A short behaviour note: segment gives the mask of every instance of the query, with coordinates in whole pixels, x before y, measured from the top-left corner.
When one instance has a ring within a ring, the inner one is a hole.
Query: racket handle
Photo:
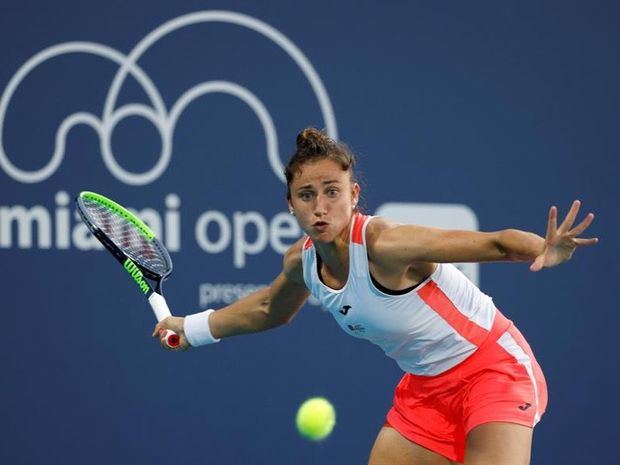
[[[166,343],[170,348],[174,348],[178,347],[180,343],[180,339],[179,337],[174,331],[167,329],[166,332],[165,339]]]
[[[158,322],[172,315],[164,297],[154,291],[149,297],[148,300],[155,315]],[[168,347],[173,348],[178,347],[180,340],[178,335],[174,332],[168,329],[166,331],[165,340]]]

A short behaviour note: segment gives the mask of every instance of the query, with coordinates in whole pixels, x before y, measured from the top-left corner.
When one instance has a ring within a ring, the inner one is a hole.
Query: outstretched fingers
[[[598,243],[598,238],[578,238],[574,239],[575,243],[579,246],[585,246],[594,245]]]
[[[559,231],[565,231],[572,239],[574,244],[578,246],[587,246],[596,244],[598,242],[598,238],[578,238],[577,236],[581,235],[592,223],[595,217],[594,213],[588,213],[584,219],[576,226],[569,230],[564,230],[565,224],[569,229],[574,222],[579,209],[580,204],[579,201],[575,201],[567,217],[560,227]],[[571,223],[568,223],[569,219]]]
[[[530,270],[535,272],[540,270],[545,267],[555,266],[568,260],[572,257],[574,251],[577,247],[594,245],[598,242],[598,238],[578,238],[591,224],[594,218],[594,214],[590,213],[576,226],[573,229],[573,225],[578,215],[581,204],[580,200],[575,200],[561,225],[557,228],[557,207],[552,206],[549,211],[545,243],[543,251],[536,257],[530,266]]]
[[[590,226],[594,219],[594,215],[593,213],[589,213],[578,225],[569,231],[569,234],[573,236],[578,236],[580,235]]]
[[[570,209],[566,217],[560,226],[557,232],[563,233],[568,232],[574,223],[579,211],[581,204],[580,200],[575,200],[572,204]]]
[[[557,232],[557,207],[552,206],[549,211],[546,238],[549,239],[555,236]]]

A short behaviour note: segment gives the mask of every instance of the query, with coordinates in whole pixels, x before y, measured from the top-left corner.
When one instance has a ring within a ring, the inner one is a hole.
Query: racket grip
[[[158,322],[160,322],[171,315],[171,313],[164,297],[154,291],[149,297],[148,300],[155,315]],[[166,343],[170,348],[174,348],[178,347],[180,340],[179,336],[174,332],[168,329],[167,328],[165,338]]]
[[[165,339],[166,343],[170,348],[174,348],[178,347],[180,343],[180,339],[179,337],[174,331],[167,329],[166,332]]]

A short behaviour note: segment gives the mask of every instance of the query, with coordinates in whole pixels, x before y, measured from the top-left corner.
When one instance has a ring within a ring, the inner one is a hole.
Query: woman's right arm
[[[154,329],[153,336],[161,338],[166,329],[170,329],[178,334],[181,340],[180,349],[185,349],[192,345],[200,345],[211,342],[216,342],[221,338],[267,330],[284,324],[290,321],[301,308],[308,297],[309,292],[304,284],[301,259],[301,239],[285,253],[283,270],[269,286],[259,290],[217,311],[210,310],[182,318],[176,317],[170,317],[158,323]]]
[[[209,319],[210,326],[213,337],[217,339],[237,335],[262,331],[283,325],[289,322],[301,308],[308,297],[309,293],[303,281],[301,265],[301,246],[293,246],[285,253],[283,270],[269,286],[245,297],[220,310],[212,313]]]

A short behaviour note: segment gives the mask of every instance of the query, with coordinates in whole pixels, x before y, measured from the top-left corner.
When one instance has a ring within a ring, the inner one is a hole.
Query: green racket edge
[[[100,204],[121,216],[133,224],[144,237],[150,241],[155,237],[155,233],[142,221],[135,215],[122,206],[110,199],[98,193],[87,191],[83,191],[79,193],[80,198],[94,201]]]

